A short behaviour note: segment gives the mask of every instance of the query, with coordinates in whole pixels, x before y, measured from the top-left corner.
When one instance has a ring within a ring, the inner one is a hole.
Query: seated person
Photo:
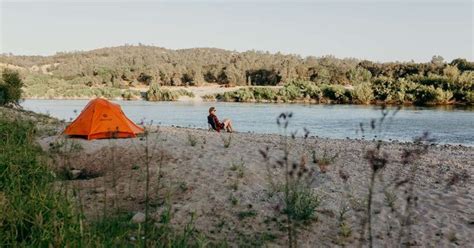
[[[216,111],[215,107],[211,107],[209,110],[208,122],[215,131],[220,132],[221,129],[225,129],[228,132],[233,132],[232,123],[230,119],[224,119],[223,122],[219,122],[219,121],[215,113],[216,113]]]

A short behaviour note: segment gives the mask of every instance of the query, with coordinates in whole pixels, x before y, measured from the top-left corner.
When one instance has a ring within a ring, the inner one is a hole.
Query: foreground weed
[[[389,191],[385,191],[384,194],[385,195],[384,200],[387,205],[393,211],[391,212],[395,211],[395,203],[397,200],[397,195],[393,192]]]
[[[400,245],[409,244],[411,239],[411,233],[409,222],[414,219],[412,209],[416,206],[418,198],[415,194],[414,185],[415,178],[417,177],[419,168],[417,162],[422,155],[426,153],[434,140],[430,138],[428,133],[424,133],[422,136],[415,139],[411,148],[404,148],[400,159],[403,166],[399,168],[398,175],[386,185],[382,185],[385,196],[385,201],[390,208],[392,213],[394,212],[400,223],[398,239],[396,243]],[[371,120],[370,126],[370,130],[377,132],[376,138],[380,138],[376,142],[375,147],[367,149],[364,157],[367,161],[370,167],[370,177],[369,181],[366,214],[366,218],[363,219],[361,238],[361,243],[365,238],[365,230],[367,225],[368,239],[368,246],[373,248],[373,235],[372,231],[373,221],[373,201],[374,195],[377,190],[376,178],[382,178],[383,172],[389,163],[389,154],[382,149],[384,143],[380,139],[384,124],[388,118],[393,118],[400,109],[400,107],[391,112],[383,105],[381,111],[382,116],[378,119]],[[400,211],[397,210],[396,205],[397,198],[394,191],[387,190],[391,187],[395,190],[401,188],[405,195],[405,207]],[[401,170],[409,170],[406,178],[401,178]],[[360,124],[360,131],[364,133],[363,124]]]
[[[232,193],[229,198],[230,202],[231,202],[232,206],[236,206],[239,202],[239,201]]]
[[[230,170],[234,171],[236,172],[238,177],[241,178],[245,177],[244,176],[245,170],[245,161],[244,163],[242,156],[239,162],[232,161],[232,166],[231,164]]]
[[[229,148],[231,144],[232,140],[232,135],[231,133],[227,135],[223,134],[221,134],[221,138],[223,142],[224,148]]]
[[[283,155],[274,162],[270,160],[269,148],[259,151],[266,162],[267,168],[270,191],[276,192],[284,206],[282,213],[286,215],[286,227],[289,247],[298,247],[297,240],[297,230],[299,222],[304,222],[314,219],[317,206],[320,204],[320,199],[313,191],[311,185],[313,178],[314,169],[309,169],[307,165],[307,153],[297,155],[296,162],[290,155],[290,148],[288,130],[289,124],[293,114],[291,113],[281,113],[277,119],[277,124],[282,132],[281,144]],[[305,131],[304,142],[309,136],[309,132]],[[291,136],[293,140],[297,137],[294,132]]]
[[[342,205],[338,213],[338,219],[339,229],[338,233],[341,237],[345,239],[350,237],[352,233],[352,229],[350,225],[347,221],[347,215],[350,210],[350,208],[345,205]]]
[[[257,214],[257,212],[253,210],[249,210],[247,211],[241,211],[237,213],[237,218],[238,216],[239,220],[243,220],[243,219],[251,217],[255,217]]]
[[[415,180],[419,175],[419,166],[418,162],[421,157],[428,152],[429,147],[433,144],[434,141],[426,131],[423,135],[414,139],[414,147],[404,149],[401,156],[403,167],[409,169],[409,175],[405,178],[399,178],[394,188],[400,189],[404,187],[403,191],[404,193],[405,206],[401,213],[398,216],[400,220],[401,226],[398,239],[398,244],[406,243],[410,243],[412,239],[411,234],[412,235],[410,221],[413,221],[414,217],[414,209],[417,205],[418,199],[418,195],[416,197]]]
[[[195,147],[198,142],[198,137],[194,135],[189,131],[187,133],[187,138],[189,145]]]
[[[331,164],[333,164],[338,155],[337,153],[333,155],[329,155],[329,154],[325,149],[323,153],[321,156],[318,156],[315,150],[312,153],[313,163],[317,164],[319,166],[321,174],[322,173],[326,173],[328,170],[328,166]]]
[[[184,181],[180,181],[182,182],[179,182],[179,188],[181,191],[182,192],[186,192],[189,188],[188,184]]]
[[[153,141],[150,134],[152,127],[152,123],[151,123],[144,128],[144,133],[142,138],[143,144],[135,146],[137,153],[141,155],[139,157],[141,161],[145,166],[146,171],[145,172],[146,176],[145,193],[145,217],[144,234],[145,244],[147,244],[149,229],[149,224],[150,192],[150,188],[151,174],[150,169],[156,150],[159,138],[159,130],[156,131],[157,137]],[[161,167],[162,163],[159,163],[158,170],[158,175],[160,175],[161,171]],[[160,176],[158,176],[158,185],[160,184]]]

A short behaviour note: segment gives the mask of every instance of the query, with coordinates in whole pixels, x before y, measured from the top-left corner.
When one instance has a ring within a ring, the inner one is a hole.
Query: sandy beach
[[[157,223],[167,201],[171,204],[174,225],[184,226],[193,214],[196,228],[216,241],[224,236],[232,247],[243,245],[257,246],[262,239],[270,247],[286,247],[285,221],[279,196],[271,193],[269,177],[278,180],[283,174],[281,169],[270,166],[282,155],[282,136],[246,133],[217,133],[204,130],[170,127],[155,128],[148,137],[150,153],[151,191],[151,214]],[[393,142],[381,144],[381,152],[386,154],[388,165],[376,176],[372,208],[374,247],[395,247],[403,233],[402,243],[407,246],[438,247],[467,247],[474,242],[474,161],[474,148],[462,146],[429,146],[426,154],[407,166],[402,163],[402,151],[416,149],[414,144]],[[361,242],[360,235],[366,213],[365,209],[371,171],[365,156],[367,151],[375,147],[375,142],[358,140],[339,140],[310,137],[306,140],[302,138],[288,139],[291,160],[311,168],[311,188],[320,198],[321,203],[316,210],[316,218],[301,225],[298,234],[298,246],[305,247],[357,246]],[[73,169],[80,172],[76,180],[65,181],[60,185],[77,189],[89,220],[100,217],[104,208],[134,213],[144,211],[144,200],[146,167],[144,162],[146,138],[134,139],[98,140],[66,139],[69,144],[74,143],[77,148],[67,159]],[[311,160],[313,150],[317,156],[336,156],[324,172]],[[58,135],[45,136],[38,141],[46,151],[63,139]],[[406,208],[408,195],[416,201],[412,207]],[[269,162],[265,161],[260,151],[268,149]],[[402,220],[408,216],[409,221],[401,225]],[[224,143],[230,139],[230,146],[226,148]],[[57,166],[64,167],[64,162],[58,162]],[[341,221],[346,226],[341,231]],[[407,179],[411,179],[410,183],[403,184]]]

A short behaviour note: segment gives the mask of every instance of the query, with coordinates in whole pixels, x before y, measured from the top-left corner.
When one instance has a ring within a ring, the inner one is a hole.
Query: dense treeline
[[[42,72],[25,76],[25,86],[41,88],[44,84],[33,86],[43,80],[57,80],[59,84],[72,87],[89,88],[108,87],[118,89],[126,89],[139,85],[149,85],[153,83],[174,86],[197,86],[208,83],[243,86],[283,85],[292,81],[308,82],[320,88],[326,85],[354,86],[364,85],[373,89],[374,99],[369,101],[397,102],[430,102],[440,94],[447,98],[445,102],[473,103],[474,63],[463,59],[456,59],[446,64],[441,56],[434,56],[431,62],[423,63],[406,62],[378,63],[353,59],[338,59],[330,56],[318,58],[314,57],[303,58],[297,55],[271,54],[267,52],[249,51],[241,53],[213,48],[204,48],[173,50],[156,47],[139,45],[104,48],[86,52],[59,53],[53,56],[0,56],[0,62],[14,65]]]
[[[450,91],[445,91],[440,88],[436,88],[432,86],[426,86],[413,83],[408,84],[406,80],[402,80],[396,89],[385,88],[384,84],[380,87],[379,83],[386,83],[382,80],[377,80],[373,85],[369,82],[359,84],[351,88],[340,85],[318,84],[308,81],[290,81],[280,88],[264,87],[249,87],[243,88],[233,91],[212,95],[208,95],[203,98],[209,101],[215,100],[231,102],[272,102],[279,103],[283,102],[298,103],[362,104],[409,104],[422,105],[453,104],[454,94]],[[472,93],[469,93],[463,102],[472,104],[474,99]]]

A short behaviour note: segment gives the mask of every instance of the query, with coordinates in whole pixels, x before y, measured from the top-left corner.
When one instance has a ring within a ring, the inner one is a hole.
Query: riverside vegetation
[[[173,50],[145,45],[125,46],[97,49],[93,51],[60,53],[52,56],[17,56],[6,54],[0,56],[2,66],[19,71],[24,82],[25,97],[58,98],[90,97],[99,96],[110,98],[161,100],[175,100],[182,95],[189,95],[190,92],[159,89],[159,85],[168,86],[200,86],[208,84],[251,87],[234,92],[202,97],[208,100],[263,102],[355,103],[360,104],[378,103],[401,104],[472,104],[474,100],[474,63],[461,58],[455,59],[448,63],[440,56],[434,56],[429,63],[400,62],[378,63],[365,60],[349,59],[338,59],[331,56],[317,58],[256,51],[237,52],[211,48],[204,48]],[[268,86],[261,89],[253,86]]]

